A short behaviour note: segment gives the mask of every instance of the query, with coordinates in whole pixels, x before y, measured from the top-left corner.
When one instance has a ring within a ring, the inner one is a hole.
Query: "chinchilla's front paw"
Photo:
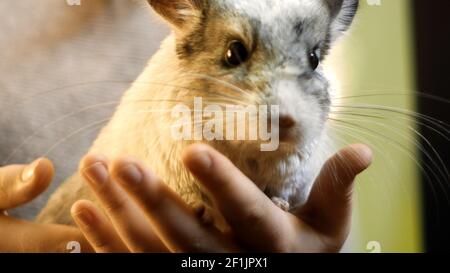
[[[195,202],[191,204],[191,206],[193,209],[195,214],[200,220],[204,225],[212,225],[215,223],[214,214],[213,210],[209,207],[204,204],[205,203],[199,202]]]
[[[281,198],[277,197],[272,197],[271,199],[273,203],[286,212],[290,210],[290,206],[289,202]]]

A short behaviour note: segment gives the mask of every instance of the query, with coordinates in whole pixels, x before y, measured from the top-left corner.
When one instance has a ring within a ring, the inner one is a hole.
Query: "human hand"
[[[219,231],[216,227],[203,225],[193,210],[186,204],[155,175],[141,163],[131,158],[124,158],[109,162],[104,158],[92,155],[86,157],[81,163],[81,172],[99,199],[106,212],[107,217],[89,201],[79,201],[72,207],[72,214],[76,222],[94,249],[99,252],[232,252],[241,251],[264,252],[338,252],[349,234],[351,214],[351,199],[355,177],[371,165],[372,155],[370,149],[362,145],[353,145],[343,150],[327,161],[313,187],[309,200],[304,206],[294,213],[286,212],[279,208],[251,181],[245,176],[224,156],[206,145],[193,145],[184,152],[184,163],[211,195],[215,204],[231,228],[225,232]]]
[[[77,228],[54,225],[43,225],[20,220],[7,216],[6,210],[15,208],[31,201],[41,193],[46,190],[52,179],[54,174],[53,164],[45,158],[41,158],[28,165],[13,165],[0,168],[0,233],[2,238],[0,241],[0,252],[63,252],[67,251],[66,247],[68,242],[73,241],[79,242],[83,251],[93,251]]]

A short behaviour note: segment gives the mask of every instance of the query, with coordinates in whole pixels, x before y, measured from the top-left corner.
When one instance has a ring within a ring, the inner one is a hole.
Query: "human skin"
[[[183,159],[186,166],[198,179],[204,188],[211,196],[229,226],[226,230],[219,229],[212,225],[204,225],[194,210],[186,204],[155,174],[142,163],[132,158],[122,158],[110,161],[99,155],[88,155],[81,161],[80,172],[103,205],[106,216],[90,201],[79,201],[72,207],[72,214],[76,223],[97,252],[151,252],[155,251],[184,252],[239,252],[243,251],[260,252],[338,252],[342,247],[350,232],[353,187],[356,176],[370,166],[372,159],[371,150],[363,145],[353,145],[346,148],[327,161],[315,183],[308,202],[298,210],[292,213],[280,209],[251,181],[244,175],[225,157],[207,145],[193,145],[184,152]]]
[[[46,190],[52,179],[54,174],[53,164],[47,159],[41,158],[28,165],[12,165],[0,168],[0,233],[2,238],[0,241],[0,252],[62,252],[67,251],[66,246],[69,241],[76,241],[81,243],[88,252],[92,250],[82,234],[77,228],[55,225],[43,225],[12,218],[7,215],[6,210],[14,208],[29,202]]]
[[[65,252],[68,241],[80,242],[82,252],[237,252],[241,251],[268,252],[338,252],[349,234],[351,215],[351,200],[355,177],[371,165],[372,155],[370,149],[363,145],[352,145],[339,152],[325,164],[313,188],[309,199],[305,206],[293,213],[282,211],[268,198],[224,156],[206,145],[193,145],[185,151],[183,157],[185,165],[197,178],[213,199],[229,226],[226,230],[219,230],[213,225],[204,225],[194,210],[185,203],[142,163],[132,158],[127,157],[110,160],[98,155],[87,155],[80,164],[80,172],[99,199],[103,211],[88,201],[78,201],[72,208],[72,214],[79,228],[55,225],[44,225],[14,219],[5,215],[0,215],[0,232],[3,238],[0,242],[0,252]],[[40,159],[29,165],[17,165],[0,168],[0,212],[27,203],[44,191],[51,181],[54,171],[51,162],[46,159]]]

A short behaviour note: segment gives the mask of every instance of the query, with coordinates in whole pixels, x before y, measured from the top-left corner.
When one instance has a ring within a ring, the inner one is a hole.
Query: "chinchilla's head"
[[[274,105],[279,107],[279,122],[275,124],[279,129],[281,150],[298,151],[303,148],[308,147],[322,134],[330,106],[329,83],[323,72],[322,63],[334,41],[350,27],[358,7],[358,0],[148,0],[153,9],[171,24],[176,38],[176,55],[179,60],[181,70],[191,77],[191,86],[196,86],[192,90],[180,92],[183,99],[198,97],[202,97],[204,105],[212,103],[222,106],[226,104],[249,105]]]

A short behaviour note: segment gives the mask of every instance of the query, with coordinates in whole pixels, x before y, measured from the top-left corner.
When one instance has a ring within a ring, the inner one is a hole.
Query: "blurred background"
[[[342,42],[330,60],[330,65],[337,75],[340,93],[335,100],[338,121],[333,127],[345,142],[361,141],[370,145],[375,150],[375,163],[370,171],[364,174],[358,185],[353,239],[348,243],[350,251],[412,252],[431,251],[450,251],[450,203],[448,198],[450,180],[448,171],[450,152],[448,135],[450,112],[448,108],[450,97],[447,84],[450,41],[450,18],[444,14],[450,7],[449,1],[397,0],[393,1],[360,1],[362,7],[349,37]]]
[[[354,142],[364,142],[375,150],[375,165],[360,178],[356,190],[356,207],[352,234],[344,252],[417,252],[450,250],[450,192],[448,167],[450,160],[449,136],[450,97],[447,84],[448,64],[450,60],[450,17],[446,14],[450,9],[450,2],[445,0],[360,0],[361,8],[351,31],[336,47],[326,63],[326,68],[331,71],[338,90],[334,96],[330,126],[335,132],[337,141],[341,146]],[[32,218],[56,186],[76,169],[78,161],[87,150],[100,129],[108,120],[123,93],[139,74],[152,54],[158,49],[160,41],[170,32],[163,22],[150,12],[145,0],[80,0],[81,5],[67,5],[78,1],[54,0],[18,0],[0,2],[0,30],[3,34],[0,42],[0,165],[28,162],[39,156],[48,156],[54,161],[57,169],[57,176],[49,192],[31,204],[12,213],[23,218]]]

